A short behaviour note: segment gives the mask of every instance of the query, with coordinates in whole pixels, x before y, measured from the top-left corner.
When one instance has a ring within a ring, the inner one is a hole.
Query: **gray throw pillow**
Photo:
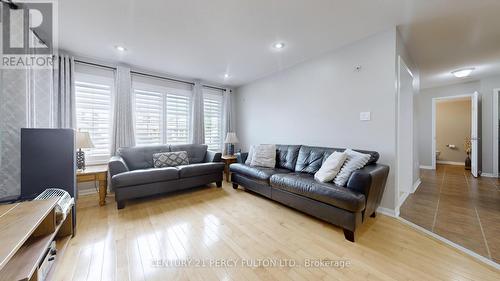
[[[180,151],[176,152],[169,152],[157,153],[153,154],[153,160],[154,168],[173,167],[181,165],[185,165],[189,164],[188,155],[186,151]]]

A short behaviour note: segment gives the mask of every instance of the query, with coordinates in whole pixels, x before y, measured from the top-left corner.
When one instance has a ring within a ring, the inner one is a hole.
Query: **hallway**
[[[500,263],[500,180],[486,177],[474,178],[469,171],[465,171],[463,166],[437,165],[437,170],[421,170],[421,184],[414,194],[410,194],[405,203],[401,206],[400,213],[401,217],[441,236],[476,253]]]

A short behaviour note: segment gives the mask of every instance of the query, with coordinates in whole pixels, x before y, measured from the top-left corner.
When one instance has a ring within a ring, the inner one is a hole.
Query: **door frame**
[[[436,107],[437,101],[444,100],[448,100],[459,99],[467,97],[470,98],[471,102],[471,107],[472,105],[472,101],[474,94],[474,93],[470,94],[467,94],[451,96],[441,97],[437,97],[432,99],[432,133],[431,138],[432,148],[431,150],[432,170],[436,170],[436,117]]]
[[[404,203],[409,194],[414,192],[413,172],[414,158],[413,147],[414,149],[414,134],[413,130],[414,122],[414,96],[415,94],[414,89],[415,77],[411,70],[407,65],[402,57],[398,55],[397,87],[397,120],[396,127],[397,125],[396,146],[397,144],[396,150],[397,154],[396,161],[396,186],[395,195],[396,209],[396,213],[399,214],[399,210],[400,206]],[[410,145],[412,149],[409,153],[410,153],[410,166],[412,171],[411,176],[411,185],[409,188],[410,192],[402,191],[404,192],[403,196],[400,196],[400,174],[401,172],[399,168],[400,164],[400,156],[401,154],[399,150],[400,146],[399,142],[400,136],[400,130],[399,130],[401,119],[400,121],[401,103],[401,72],[403,70],[408,72],[412,78],[412,86],[413,88],[411,100],[411,108],[406,110],[410,110],[411,114],[410,119],[412,129],[410,131],[410,135],[405,137],[410,137]]]
[[[499,169],[499,152],[500,148],[498,130],[500,124],[499,123],[499,108],[500,92],[500,88],[497,88],[493,89],[493,169],[492,173],[494,177],[498,177],[500,176]]]

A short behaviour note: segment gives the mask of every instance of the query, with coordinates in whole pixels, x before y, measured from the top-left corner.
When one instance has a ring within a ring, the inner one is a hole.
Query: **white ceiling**
[[[61,0],[59,6],[59,47],[79,55],[110,61],[120,61],[149,70],[173,74],[181,77],[201,79],[215,83],[237,86],[247,83],[367,36],[395,26],[399,27],[411,55],[421,70],[422,87],[427,87],[458,82],[457,78],[451,77],[450,70],[473,65],[476,69],[471,80],[500,73],[500,0],[492,0],[209,0],[142,0]],[[270,47],[276,41],[285,42],[287,48],[278,52]],[[129,50],[121,55],[113,47],[117,45],[123,45]],[[224,80],[224,73],[229,73],[231,77]]]

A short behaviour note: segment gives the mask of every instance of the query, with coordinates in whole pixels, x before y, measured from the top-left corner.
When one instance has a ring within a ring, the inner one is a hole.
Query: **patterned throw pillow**
[[[153,154],[153,160],[154,168],[173,167],[181,165],[185,165],[189,164],[188,157],[188,155],[186,151],[179,151],[177,152],[169,152],[157,153]]]

